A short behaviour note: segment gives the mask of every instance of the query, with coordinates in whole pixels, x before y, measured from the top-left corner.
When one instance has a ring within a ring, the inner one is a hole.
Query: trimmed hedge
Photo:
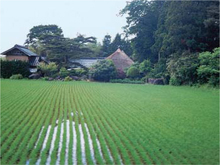
[[[139,80],[135,80],[125,79],[111,79],[110,82],[113,83],[123,83],[136,84],[144,84],[144,82]]]
[[[9,78],[13,75],[17,74],[21,74],[24,77],[28,77],[30,75],[29,68],[29,64],[28,62],[20,61],[5,61],[1,60],[1,77],[4,78]]]

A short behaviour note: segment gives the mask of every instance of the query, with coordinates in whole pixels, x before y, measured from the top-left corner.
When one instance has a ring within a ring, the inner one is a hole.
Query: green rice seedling
[[[50,120],[46,120],[45,122],[44,129],[37,145],[35,149],[31,153],[29,157],[30,159],[30,164],[33,164],[37,162],[38,161],[40,161],[41,157],[40,159],[42,147],[46,145],[44,144],[46,139],[45,140],[46,136],[47,132],[48,132],[48,128],[51,127],[50,124]],[[50,117],[51,115],[52,117],[53,111],[49,111],[50,108],[55,102],[56,101],[53,96],[52,97],[48,97],[50,98],[49,103],[46,107],[46,112],[48,112],[48,116]],[[55,96],[57,97],[56,94]]]
[[[1,83],[1,163],[6,164],[36,164],[40,158],[40,164],[59,164],[64,163],[73,164],[94,163],[92,158],[95,158],[97,164],[219,164],[219,91],[198,88],[165,86],[118,84],[105,83],[71,82],[59,82],[31,81],[25,80],[15,81],[3,79]],[[47,163],[48,158],[51,153],[51,162]],[[55,132],[57,135],[55,142],[53,138]],[[49,126],[51,127],[49,134],[47,134]],[[64,132],[64,122],[66,127]],[[81,153],[85,150],[85,154]],[[85,145],[80,144],[84,142]],[[81,140],[82,136],[84,141]]]
[[[53,105],[55,105],[53,108],[52,106],[50,111],[54,110],[52,111],[54,111],[53,116],[52,114],[50,121],[51,121],[50,125],[51,123],[51,129],[50,134],[48,140],[48,141],[45,148],[41,154],[42,160],[41,158],[41,163],[44,164],[48,164],[47,160],[51,158],[48,158],[48,152],[50,157],[51,154],[53,149],[54,148],[50,148],[53,147],[55,140],[56,135],[57,137],[57,128],[54,127],[56,127],[56,123],[58,116],[58,108],[55,108],[58,106],[58,102],[56,101],[57,102]],[[58,100],[60,98],[58,97],[54,100]],[[60,92],[59,90],[58,93]]]
[[[30,148],[34,148],[34,143],[36,142],[32,139],[32,135],[37,133],[34,131],[38,128],[35,128],[40,125],[41,125],[40,122],[42,123],[45,117],[43,116],[44,112],[39,110],[40,106],[38,106],[36,111],[39,112],[41,112],[36,116],[38,116],[34,123],[36,124],[32,125],[32,127],[36,127],[28,130],[30,131],[26,134],[25,139],[27,140],[23,140],[21,144],[20,142],[20,146],[18,146],[19,150],[19,152],[13,156],[10,162],[8,163],[11,164],[15,164],[17,162],[21,162],[20,158],[21,160],[23,157],[23,162],[26,161],[27,160],[27,155],[28,151],[26,148],[28,147]],[[42,105],[43,105],[46,103],[44,102]],[[24,160],[25,157],[26,159],[26,160]],[[19,158],[20,161],[18,161]],[[35,137],[37,137],[36,135]],[[21,155],[22,153],[22,157]]]
[[[10,149],[14,152],[16,150],[17,144],[20,144],[21,142],[22,135],[21,137],[20,135],[15,141],[14,139],[13,145]],[[19,133],[26,132],[25,129],[26,128],[27,130],[29,126],[33,126],[31,125],[27,125],[24,123],[24,126],[22,125],[21,124],[19,128],[18,126],[18,130],[22,132]],[[35,121],[33,117],[31,121],[30,122],[29,120],[30,124],[32,124],[30,123]],[[32,135],[27,136],[29,135],[27,135],[24,137],[27,138],[30,136]],[[39,111],[35,111],[35,113],[39,113]],[[31,129],[29,129],[29,131],[34,131]],[[7,159],[7,156],[3,157],[6,159]],[[20,128],[24,128],[23,127],[25,128],[21,130]],[[37,103],[35,106],[37,107]],[[33,108],[34,110],[34,107]],[[9,152],[10,154],[10,151]]]

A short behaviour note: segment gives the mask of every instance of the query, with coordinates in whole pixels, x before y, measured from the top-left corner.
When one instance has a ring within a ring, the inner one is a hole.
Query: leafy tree
[[[99,43],[88,43],[84,46],[87,48],[90,50],[92,51],[86,55],[88,56],[86,57],[99,57],[101,53],[102,45]]]
[[[121,14],[128,14],[127,21],[127,25],[125,28],[126,36],[134,36],[131,40],[131,44],[134,51],[132,58],[141,62],[146,59],[149,59],[154,65],[154,67],[150,73],[151,76],[158,77],[158,76],[165,77],[171,77],[171,81],[177,84],[193,83],[196,82],[197,75],[196,71],[196,67],[198,67],[198,52],[209,51],[218,46],[219,42],[219,1],[212,2],[204,1],[161,1],[155,0],[151,1],[145,0],[136,0],[127,3],[126,7],[121,12]],[[190,60],[191,60],[192,64],[190,67]]]
[[[37,42],[39,42],[44,45],[47,45],[55,40],[63,38],[62,29],[60,28],[56,25],[38,25],[40,26],[35,26],[31,29],[30,30],[29,34],[27,35],[27,39],[25,43],[29,45],[29,44],[34,45],[39,43]]]
[[[27,38],[25,42],[26,45],[30,46],[34,49],[38,49],[40,47],[49,50],[51,44],[52,45],[62,40],[63,40],[63,32],[61,28],[60,28],[56,25],[41,25],[37,26],[34,26],[34,27],[30,29],[30,31],[27,36]]]
[[[173,54],[172,58],[168,61],[167,68],[171,78],[170,81],[171,85],[176,85],[189,84],[189,85],[196,82],[197,80],[197,74],[196,70],[197,70],[199,64],[198,61],[198,55],[196,54],[192,54],[189,52],[185,52],[179,56],[177,55],[179,54]]]
[[[126,35],[135,36],[131,41],[132,46],[134,51],[133,58],[134,60],[138,60],[140,62],[144,60],[144,59],[148,59],[153,62],[155,63],[157,59],[157,56],[156,56],[152,53],[151,48],[155,41],[154,37],[154,33],[157,29],[157,22],[160,11],[160,9],[164,2],[158,2],[143,0],[135,0],[137,1],[132,1],[127,3],[126,7],[120,12],[122,15],[127,13],[128,14],[127,21],[128,26],[125,26]]]
[[[211,51],[219,46],[219,1],[214,1],[216,2],[209,2],[209,5],[207,7],[207,16],[205,20],[204,19],[204,24],[207,31],[206,36],[209,36],[206,38],[206,42],[207,42],[209,46],[208,45],[207,51]]]
[[[111,79],[114,79],[116,76],[116,69],[112,61],[113,60],[104,60],[100,61],[96,64],[92,66],[89,72],[90,77],[95,80],[98,81],[102,81],[107,82]]]
[[[144,76],[151,72],[152,68],[153,68],[151,63],[150,60],[144,60],[141,64],[140,62],[139,69],[140,73]]]
[[[131,66],[127,71],[127,77],[134,78],[138,78],[139,76],[139,71],[137,67]]]
[[[217,49],[214,49],[213,53],[209,52],[204,52],[199,54],[199,61],[200,65],[198,69],[197,68],[200,83],[207,83],[207,81],[210,85],[217,86],[219,85],[219,78],[220,70],[219,72],[220,67],[219,60],[220,52],[220,48],[215,48]]]
[[[113,53],[114,52],[119,48],[125,52],[130,56],[132,55],[132,50],[131,43],[123,38],[121,38],[121,35],[117,33],[114,39],[110,45],[110,47],[111,53],[109,55]]]
[[[59,65],[64,66],[68,64],[68,59],[71,58],[76,58],[90,54],[93,52],[87,45],[89,43],[96,43],[96,38],[94,37],[86,37],[83,35],[79,34],[76,38],[70,39],[71,38],[66,38],[63,36],[62,29],[60,28],[56,25],[38,25],[40,26],[35,26],[32,28],[27,36],[27,39],[25,43],[27,45],[35,52],[40,54],[41,55],[46,55],[49,59],[58,63]]]
[[[111,36],[109,35],[105,35],[103,41],[101,51],[101,56],[106,57],[112,53],[114,52],[111,52],[110,46],[111,44]]]
[[[39,64],[38,67],[42,72],[44,75],[45,76],[51,76],[57,72],[58,70],[58,65],[57,67],[56,63],[52,62],[48,64],[42,63]]]
[[[60,68],[59,75],[63,78],[68,76],[69,74],[68,69],[67,71],[65,67],[61,67],[63,68]]]

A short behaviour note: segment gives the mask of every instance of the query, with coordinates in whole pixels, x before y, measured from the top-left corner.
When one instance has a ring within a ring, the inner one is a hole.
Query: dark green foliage
[[[155,41],[154,36],[154,34],[157,29],[157,22],[161,8],[164,2],[155,2],[144,0],[138,0],[127,3],[127,6],[121,11],[121,15],[122,14],[128,13],[127,22],[128,25],[125,28],[128,36],[129,35],[134,35],[137,37],[134,37],[131,41],[132,46],[134,50],[134,54],[133,56],[134,60],[138,60],[140,62],[144,60],[145,59],[149,59],[154,62],[156,62],[157,58],[157,57],[152,54],[151,48],[153,45]]]
[[[13,75],[9,78],[12,79],[23,79],[23,76],[20,74],[16,74],[14,75]]]
[[[198,55],[196,54],[190,54],[190,52],[184,52],[180,57],[177,55],[176,54],[171,57],[167,64],[167,68],[171,78],[169,82],[173,85],[179,85],[186,84],[190,85],[191,84],[196,83],[197,79],[197,74],[196,69],[197,69],[199,64],[198,61]]]
[[[79,76],[77,77],[87,76],[88,70],[82,69],[70,69],[72,70],[67,70],[69,76]]]
[[[89,70],[81,69],[76,69],[75,72],[75,76],[77,76],[81,77],[82,76],[87,75],[88,71]]]
[[[39,70],[45,75],[43,76],[51,76],[57,73],[58,69],[58,65],[57,67],[56,63],[52,62],[48,64],[42,63],[41,62],[38,66]],[[55,76],[57,76],[56,74]]]
[[[159,62],[155,64],[153,70],[152,68],[151,74],[153,78],[163,78],[167,77],[168,74],[167,69],[166,61],[163,57],[163,60],[162,58],[158,61]]]
[[[110,35],[106,35],[103,40],[102,48],[101,49],[100,56],[106,57],[112,54],[113,53],[119,48],[124,51],[127,55],[131,56],[133,53],[133,52],[130,41],[125,38],[122,38],[120,34],[117,33],[113,41],[111,43],[111,37]]]
[[[43,80],[48,81],[49,79],[49,77],[42,77],[41,80]]]
[[[128,36],[134,36],[131,42],[134,51],[133,58],[141,62],[146,59],[149,59],[154,65],[150,73],[147,74],[147,77],[164,78],[167,80],[171,77],[171,84],[189,84],[196,83],[198,78],[196,69],[199,66],[198,53],[207,51],[211,51],[219,45],[219,1],[159,1],[155,0],[151,1],[145,0],[136,0],[127,3],[126,7],[121,12],[121,14],[128,14],[127,19],[127,26],[125,27],[125,31]],[[205,81],[203,77],[203,82],[208,82],[210,77],[210,81],[217,85],[218,81],[213,77],[217,76],[208,76]],[[205,74],[201,74],[204,78]],[[166,72],[168,68],[169,72]]]
[[[75,38],[71,39],[69,38],[65,38],[63,34],[62,29],[56,25],[38,25],[40,26],[35,26],[32,28],[27,36],[27,40],[26,40],[25,44],[29,46],[32,50],[40,55],[44,55],[48,57],[51,61],[57,62],[60,66],[64,66],[68,64],[68,59],[73,57],[75,58],[83,56],[87,53],[87,56],[92,56],[91,54],[93,51],[91,47],[87,46],[87,43],[96,43],[96,38],[94,37],[84,37],[86,36],[80,34]]]
[[[199,61],[200,65],[198,69],[197,68],[200,83],[208,83],[213,86],[218,86],[219,84],[219,71],[220,67],[219,64],[220,48],[215,48],[217,49],[214,49],[213,53],[209,52],[204,52],[199,54]]]
[[[134,78],[138,78],[140,74],[139,75],[139,71],[137,67],[133,66],[132,66],[128,69],[127,73],[127,77]]]
[[[72,81],[72,78],[68,76],[66,77],[65,77],[64,81]]]
[[[144,77],[145,76],[150,73],[152,69],[152,65],[150,61],[151,60],[145,60],[141,63],[140,63],[139,67],[140,75],[141,73]]]
[[[131,45],[130,41],[129,41],[124,38],[122,38],[120,34],[116,34],[116,35],[110,46],[110,48],[111,54],[117,50],[119,48],[125,52],[128,56],[131,56],[133,52],[132,51]]]
[[[62,67],[59,72],[60,77],[62,77],[63,78],[68,76],[69,75],[69,71],[66,70],[66,68]]]
[[[1,77],[4,78],[9,78],[13,75],[16,74],[20,74],[24,77],[28,77],[30,75],[29,68],[29,64],[28,62],[20,61],[5,61],[1,60]]]
[[[113,53],[113,51],[112,53],[110,49],[111,41],[111,36],[109,35],[105,35],[104,37],[102,46],[101,51],[101,56],[106,57],[111,54]]]
[[[111,79],[115,78],[116,76],[116,69],[112,61],[110,60],[101,60],[103,61],[99,61],[98,63],[91,67],[90,71],[89,72],[89,76],[90,74],[91,78],[97,81],[102,81],[107,82]]]

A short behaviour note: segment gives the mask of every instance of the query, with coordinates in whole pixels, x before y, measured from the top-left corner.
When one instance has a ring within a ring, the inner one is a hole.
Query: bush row
[[[144,81],[138,80],[122,79],[113,79],[109,81],[112,83],[123,83],[136,84],[144,84]]]
[[[1,78],[9,78],[13,75],[18,74],[20,74],[24,77],[28,77],[30,75],[29,68],[29,64],[28,62],[20,61],[9,61],[1,60]]]

